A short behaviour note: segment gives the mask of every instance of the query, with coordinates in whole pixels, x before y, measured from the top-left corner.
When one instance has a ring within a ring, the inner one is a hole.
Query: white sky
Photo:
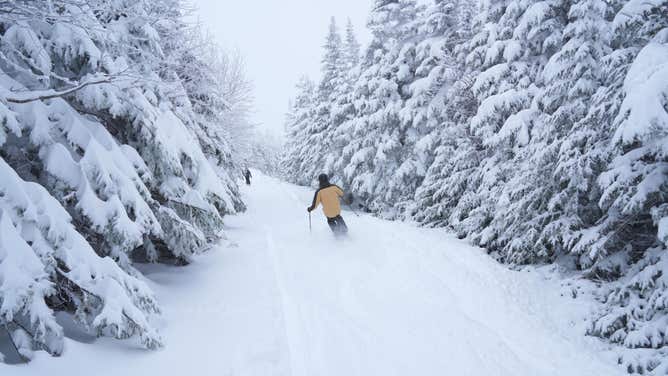
[[[372,0],[203,0],[190,0],[195,4],[200,21],[208,28],[225,50],[238,49],[245,58],[247,75],[254,82],[256,110],[253,119],[272,133],[282,132],[283,128],[284,116],[288,108],[288,103],[295,93],[295,85],[300,76],[305,74],[314,79],[319,78],[322,49],[331,16],[335,16],[341,32],[345,30],[346,21],[349,16],[355,27],[358,38],[363,44],[369,42],[369,33],[365,27],[368,14],[371,8]]]

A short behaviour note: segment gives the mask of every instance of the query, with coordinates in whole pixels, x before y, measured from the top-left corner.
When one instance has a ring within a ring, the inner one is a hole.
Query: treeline
[[[7,331],[16,350],[27,361],[36,349],[59,355],[63,350],[63,330],[54,313],[68,314],[88,333],[122,339],[136,337],[149,349],[164,344],[152,318],[160,311],[157,301],[132,262],[138,261],[183,264],[222,236],[222,216],[244,210],[235,181],[244,155],[236,146],[245,140],[251,89],[238,58],[221,53],[197,26],[184,21],[190,10],[182,0],[12,0],[0,2],[0,331]]]
[[[493,254],[500,261],[513,264],[557,263],[599,283],[600,312],[592,318],[589,333],[630,348],[618,360],[631,372],[668,372],[668,156],[668,0],[437,0],[425,5],[412,0],[376,0],[367,23],[373,38],[361,54],[350,27],[342,37],[333,22],[327,35],[320,82],[302,79],[286,125],[288,142],[281,166],[286,179],[301,184],[311,184],[320,171],[329,173],[352,193],[360,207],[386,218],[415,220],[425,225],[447,227]]]

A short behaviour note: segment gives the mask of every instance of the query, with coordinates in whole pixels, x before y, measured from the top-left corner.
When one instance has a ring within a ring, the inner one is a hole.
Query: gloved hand
[[[307,207],[307,212],[309,212],[310,213],[313,209],[311,207]]]

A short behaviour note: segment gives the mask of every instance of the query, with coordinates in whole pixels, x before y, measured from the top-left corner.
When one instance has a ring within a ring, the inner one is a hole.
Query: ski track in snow
[[[283,183],[255,172],[254,185],[244,191],[249,213],[225,219],[232,242],[206,254],[188,267],[147,266],[143,268],[164,309],[160,324],[167,346],[158,352],[141,351],[131,340],[96,339],[94,345],[68,338],[64,357],[52,358],[41,352],[30,365],[10,366],[0,364],[1,375],[214,375],[218,376],[275,375],[348,375],[595,376],[623,375],[622,371],[614,366],[601,343],[584,337],[570,322],[578,319],[577,301],[559,296],[559,283],[537,273],[510,271],[473,247],[439,229],[421,229],[405,223],[388,222],[368,216],[355,217],[352,213],[343,213],[351,231],[349,239],[334,240],[319,210],[313,213],[313,232],[309,234],[306,207],[311,201],[312,191]],[[71,332],[70,338],[82,338]]]

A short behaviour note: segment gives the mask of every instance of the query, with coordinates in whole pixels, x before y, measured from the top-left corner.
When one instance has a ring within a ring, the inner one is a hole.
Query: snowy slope
[[[490,259],[483,252],[441,231],[344,213],[352,231],[349,240],[334,241],[319,211],[313,218],[313,232],[309,235],[306,208],[313,193],[257,174],[253,186],[245,190],[248,213],[227,219],[230,241],[184,268],[143,267],[163,307],[165,350],[149,353],[130,343],[99,338],[96,345],[85,344],[93,339],[70,332],[62,358],[51,358],[41,352],[29,366],[0,365],[1,375],[90,375],[154,375],[417,375],[582,376],[622,374],[599,342],[583,336],[581,319],[587,312],[586,302],[560,296],[564,289],[542,269],[513,273]]]

